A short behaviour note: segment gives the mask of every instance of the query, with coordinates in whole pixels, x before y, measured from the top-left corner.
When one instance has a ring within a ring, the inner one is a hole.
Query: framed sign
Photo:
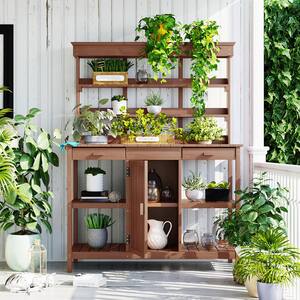
[[[14,39],[13,35],[14,33],[13,29],[13,25],[8,24],[0,25],[0,86],[4,86],[8,88],[12,92],[5,92],[1,95],[2,99],[0,108],[10,108],[13,110],[14,105],[13,101],[14,81],[13,83],[14,74],[13,76],[14,64],[14,44],[13,46]],[[13,112],[8,116],[13,117]]]

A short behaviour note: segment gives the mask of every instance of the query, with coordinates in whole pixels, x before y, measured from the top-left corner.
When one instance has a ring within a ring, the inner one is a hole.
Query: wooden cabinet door
[[[146,221],[147,217],[146,214],[145,205],[147,197],[148,189],[147,179],[148,175],[148,162],[146,161],[134,160],[136,161],[127,161],[127,200],[129,204],[129,210],[127,215],[129,223],[130,241],[130,251],[131,251],[143,257],[145,252],[146,246]]]

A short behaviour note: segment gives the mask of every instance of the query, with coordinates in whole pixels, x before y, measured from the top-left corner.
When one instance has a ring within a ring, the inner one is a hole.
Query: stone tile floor
[[[227,300],[236,299],[254,299],[248,297],[245,288],[234,283],[232,276],[231,265],[226,262],[207,262],[203,261],[173,262],[133,262],[120,261],[116,262],[83,262],[76,264],[73,273],[84,272],[93,273],[102,272],[107,279],[107,288],[76,288],[72,286],[72,274],[65,273],[65,263],[49,263],[48,268],[49,273],[55,272],[57,284],[56,286],[42,291],[33,293],[29,296],[23,293],[15,294],[9,293],[4,287],[5,280],[11,272],[7,268],[4,263],[0,264],[0,300],[22,300],[26,299],[35,300],[96,300],[117,299],[124,300],[131,299],[135,300],[142,299],[166,299],[170,300],[177,299]]]

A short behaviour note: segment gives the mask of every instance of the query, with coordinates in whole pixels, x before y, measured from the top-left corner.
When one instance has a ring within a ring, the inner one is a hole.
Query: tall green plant
[[[300,79],[300,16],[300,0],[265,0],[265,144],[270,147],[267,157],[267,161],[292,164],[300,164]]]

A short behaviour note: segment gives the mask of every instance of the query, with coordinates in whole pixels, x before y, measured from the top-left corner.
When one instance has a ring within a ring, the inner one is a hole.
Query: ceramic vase
[[[165,248],[168,242],[168,237],[171,231],[172,227],[172,223],[169,221],[165,221],[165,222],[152,219],[151,219],[146,222],[149,224],[150,228],[148,232],[147,239],[147,244],[150,249],[158,250],[161,249]],[[169,224],[169,229],[167,233],[165,233],[164,228],[165,224]]]
[[[108,234],[107,232],[107,228],[103,228],[105,229],[88,229],[87,238],[88,245],[93,248],[102,248],[106,245],[107,241]]]
[[[204,202],[205,200],[205,190],[203,189],[199,190],[187,190],[185,191],[186,195],[187,198],[192,201],[200,201]]]
[[[103,191],[103,174],[98,174],[93,176],[92,174],[86,174],[86,190],[89,192],[99,192]]]
[[[125,100],[120,101],[114,100],[113,102],[112,100],[112,104],[113,112],[117,115],[119,115],[126,111],[127,107],[127,101]]]

